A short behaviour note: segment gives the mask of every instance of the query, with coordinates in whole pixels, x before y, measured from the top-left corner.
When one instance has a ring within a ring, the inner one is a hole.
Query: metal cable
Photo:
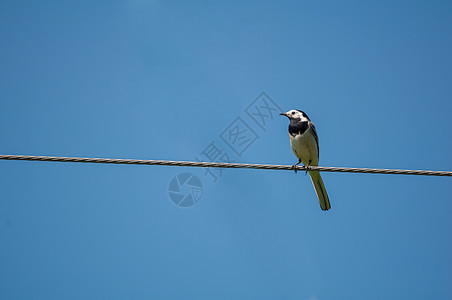
[[[332,172],[359,173],[386,174],[411,175],[442,176],[452,176],[452,171],[446,171],[412,170],[388,169],[354,168],[340,167],[298,166],[294,167],[286,165],[251,164],[233,163],[198,162],[184,161],[150,160],[122,159],[93,158],[71,157],[34,156],[16,155],[0,155],[0,160],[15,160],[38,161],[63,162],[101,163],[112,164],[154,165],[173,166],[198,167],[221,168],[241,168],[256,169],[279,170],[315,171]]]

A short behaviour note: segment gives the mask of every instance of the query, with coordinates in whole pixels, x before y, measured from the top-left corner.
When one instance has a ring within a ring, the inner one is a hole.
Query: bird
[[[298,163],[294,164],[293,167],[296,173],[296,166],[301,163],[305,166],[318,166],[319,158],[319,142],[317,133],[314,125],[304,111],[294,109],[284,113],[279,114],[288,117],[290,121],[288,129],[291,147],[293,152],[298,159]],[[319,171],[308,171],[316,193],[319,200],[320,206],[323,211],[329,210],[331,207],[328,195],[325,188],[322,178]]]

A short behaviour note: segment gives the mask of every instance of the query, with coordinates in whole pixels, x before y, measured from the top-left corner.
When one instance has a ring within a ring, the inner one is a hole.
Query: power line
[[[198,162],[186,161],[149,160],[123,159],[94,158],[72,157],[33,156],[17,155],[0,155],[0,160],[15,160],[38,161],[61,162],[94,163],[117,164],[148,165],[176,166],[195,167],[222,168],[240,168],[255,169],[278,170],[284,170],[313,171],[334,172],[357,173],[387,174],[410,175],[443,176],[452,176],[452,171],[446,171],[412,170],[388,169],[354,168],[340,167],[298,166],[294,169],[292,166],[286,165],[251,164],[235,163]]]

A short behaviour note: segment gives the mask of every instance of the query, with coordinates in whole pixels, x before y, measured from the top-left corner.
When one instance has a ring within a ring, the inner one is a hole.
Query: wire
[[[294,167],[286,165],[250,164],[234,163],[199,162],[183,161],[151,160],[121,159],[93,158],[73,157],[32,156],[18,155],[0,155],[0,160],[15,160],[38,161],[63,162],[94,163],[119,164],[146,165],[180,166],[191,167],[225,168],[241,168],[254,169],[304,171],[342,172],[347,173],[361,173],[384,174],[413,175],[440,176],[452,176],[452,171],[446,171],[412,170],[388,169],[354,168],[340,167],[299,166]]]

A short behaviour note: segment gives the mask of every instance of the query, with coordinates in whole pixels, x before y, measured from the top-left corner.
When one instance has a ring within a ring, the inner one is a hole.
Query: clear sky
[[[452,170],[452,84],[452,3],[448,1],[127,1],[0,1],[0,154],[15,154],[150,159],[231,161],[247,163],[293,164],[297,161],[289,146],[288,120],[274,113],[296,109],[304,110],[316,125],[320,140],[320,166],[333,166]],[[0,161],[0,299],[452,299],[451,178],[435,177],[322,173],[333,208],[328,212],[321,211],[308,175],[301,172],[253,170],[208,170],[197,168]]]

